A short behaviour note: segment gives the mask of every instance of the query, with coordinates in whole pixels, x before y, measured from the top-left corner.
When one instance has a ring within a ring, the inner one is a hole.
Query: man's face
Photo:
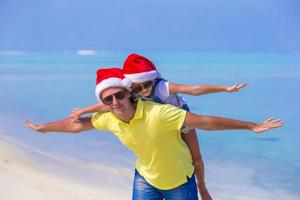
[[[132,91],[137,94],[138,94],[138,96],[146,97],[150,97],[151,95],[153,84],[153,82],[151,81],[144,81],[146,82],[138,83],[133,83],[132,86]]]
[[[118,87],[112,87],[106,89],[101,92],[100,97],[103,103],[107,105],[109,107],[109,111],[117,115],[122,115],[126,114],[131,104],[130,99],[130,93],[126,89]]]

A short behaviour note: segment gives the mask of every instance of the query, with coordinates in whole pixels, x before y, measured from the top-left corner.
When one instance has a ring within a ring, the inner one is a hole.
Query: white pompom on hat
[[[130,91],[131,91],[131,87],[132,83],[130,79],[126,78],[123,73],[123,70],[119,68],[100,68],[102,69],[98,69],[96,73],[96,83],[95,94],[99,102],[101,101],[100,96],[101,92],[106,89],[110,87],[120,87],[125,88]]]
[[[147,58],[137,54],[130,54],[125,61],[123,66],[123,70],[125,77],[130,79],[131,81],[135,83],[139,83],[156,79],[156,78],[160,78],[160,74],[157,70],[154,64],[148,59]]]

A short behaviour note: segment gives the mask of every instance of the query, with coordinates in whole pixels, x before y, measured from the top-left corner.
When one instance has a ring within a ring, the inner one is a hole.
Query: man
[[[96,128],[100,130],[111,130],[127,148],[134,152],[137,158],[135,175],[133,189],[133,200],[153,200],[170,199],[191,200],[198,199],[195,179],[193,174],[194,170],[191,155],[186,144],[182,140],[180,130],[183,125],[193,128],[208,130],[246,129],[256,132],[263,132],[273,128],[281,127],[284,123],[280,120],[269,119],[262,123],[254,123],[235,120],[219,117],[197,115],[174,107],[170,105],[163,105],[147,101],[140,100],[134,101],[131,96],[130,89],[131,83],[127,81],[123,74],[121,69],[115,68],[97,70],[97,77],[96,96],[105,104],[106,109],[111,112],[101,113],[96,113],[91,117],[83,118],[75,121],[70,118],[55,122],[40,125],[36,125],[28,121],[24,121],[26,126],[40,132],[72,132],[76,133]]]

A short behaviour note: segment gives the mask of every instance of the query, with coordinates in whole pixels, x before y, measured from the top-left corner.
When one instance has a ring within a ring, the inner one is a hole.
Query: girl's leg
[[[192,156],[193,164],[195,169],[195,173],[197,180],[198,185],[198,189],[200,193],[201,197],[202,200],[212,200],[212,198],[209,193],[206,187],[204,177],[204,163],[201,156],[200,149],[197,136],[195,129],[193,129],[186,133],[181,133],[183,139],[186,143],[188,146]]]
[[[163,200],[163,197],[161,192],[156,188],[152,186],[135,170],[135,173],[133,187],[133,191],[132,200]]]

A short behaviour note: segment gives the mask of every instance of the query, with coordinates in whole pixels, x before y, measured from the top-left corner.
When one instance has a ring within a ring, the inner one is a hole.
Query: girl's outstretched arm
[[[69,115],[69,117],[75,118],[73,119],[75,120],[79,119],[82,115],[89,113],[99,112],[101,113],[108,112],[107,106],[101,102],[98,103],[93,105],[90,105],[90,106],[83,108],[74,108],[72,112]]]
[[[174,93],[181,93],[191,95],[200,95],[212,93],[221,92],[236,92],[245,87],[246,85],[245,83],[232,85],[233,86],[223,86],[205,85],[187,85],[177,84],[169,82],[169,89],[171,94]]]

